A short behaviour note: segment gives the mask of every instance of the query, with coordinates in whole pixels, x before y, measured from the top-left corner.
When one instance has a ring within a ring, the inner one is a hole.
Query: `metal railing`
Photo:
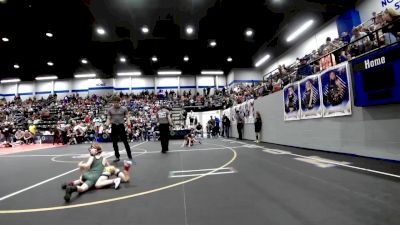
[[[347,59],[343,61],[350,61],[358,57],[365,55],[382,48],[396,44],[400,41],[400,40],[396,33],[391,32],[400,32],[392,30],[396,27],[400,26],[400,18],[391,23],[384,26],[380,28],[370,32],[363,36],[353,40],[341,47],[333,49],[333,50],[313,60],[309,60],[306,64],[302,65],[297,65],[296,62],[290,65],[293,67],[294,64],[298,66],[293,71],[289,71],[285,77],[280,77],[279,68],[277,68],[263,76],[263,82],[270,82],[279,78],[288,82],[284,84],[292,83],[299,80],[308,75],[303,75],[298,73],[302,69],[308,66],[315,64],[319,65],[322,59],[326,59],[328,56],[333,67],[334,62],[343,62],[340,57],[342,56]],[[344,51],[347,57],[346,57],[341,54]],[[349,53],[351,58],[347,58]],[[330,68],[328,67],[323,69]]]

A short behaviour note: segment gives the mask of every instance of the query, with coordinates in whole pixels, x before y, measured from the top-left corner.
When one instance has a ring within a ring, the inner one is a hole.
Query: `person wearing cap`
[[[167,106],[161,106],[161,108],[157,113],[156,115],[159,126],[160,136],[161,145],[162,149],[161,151],[162,153],[166,153],[168,151],[169,141],[170,130],[169,130],[171,125],[172,127],[172,122],[169,110],[165,107]]]
[[[127,131],[126,133],[124,122],[125,124],[125,117],[129,126],[131,126],[131,124],[129,118],[129,114],[127,108],[120,105],[120,97],[116,96],[113,100],[113,105],[108,111],[108,116],[106,124],[108,125],[111,124],[111,137],[115,154],[116,159],[112,162],[116,162],[120,161],[120,157],[118,145],[118,139],[120,138],[124,145],[129,159],[133,159],[132,158],[131,152],[129,144],[127,140]]]

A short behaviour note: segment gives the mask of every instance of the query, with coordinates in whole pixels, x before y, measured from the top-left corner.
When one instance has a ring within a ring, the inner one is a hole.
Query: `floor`
[[[170,151],[166,154],[161,154],[160,142],[150,142],[130,143],[136,162],[131,171],[132,182],[123,184],[119,190],[111,188],[90,191],[81,195],[74,195],[70,203],[65,203],[63,199],[64,192],[59,184],[79,177],[78,162],[86,159],[88,144],[58,147],[12,153],[0,156],[1,183],[0,188],[0,224],[110,224],[187,225],[256,224],[312,225],[316,224],[351,225],[400,224],[400,163],[268,144],[219,138],[205,141],[190,148],[181,147],[181,141],[170,141]],[[104,143],[105,155],[111,163],[114,158],[111,143]],[[127,157],[122,150],[122,159]],[[117,166],[122,167],[122,161]]]

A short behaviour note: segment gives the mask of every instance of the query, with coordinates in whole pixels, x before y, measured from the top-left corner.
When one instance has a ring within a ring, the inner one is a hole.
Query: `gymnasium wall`
[[[33,82],[20,82],[18,86],[18,93],[20,96],[22,100],[28,99],[28,98],[34,94],[35,90],[35,83]]]
[[[124,93],[139,93],[144,90],[154,91],[160,89],[165,91],[174,89],[176,92],[180,87],[181,92],[190,90],[194,94],[198,90],[201,94],[204,87],[209,87],[214,88],[217,83],[220,89],[221,87],[226,85],[226,76],[199,75],[197,76],[183,75],[185,76],[143,76],[121,77],[106,79],[84,79],[63,79],[52,81],[37,81],[21,82],[17,84],[0,84],[0,97],[4,97],[8,100],[12,100],[17,92],[23,100],[35,96],[38,98],[47,98],[48,95],[54,92],[61,98],[73,93],[77,93],[82,96],[85,96],[89,94],[104,95],[123,92]]]
[[[185,90],[187,93],[190,90],[193,95],[196,91],[196,77],[194,76],[181,76],[180,79],[180,88],[182,93]]]
[[[283,119],[283,91],[281,91],[255,100],[255,111],[260,111],[263,122],[262,133],[262,141],[272,143],[305,148],[351,154],[363,156],[395,160],[400,160],[400,105],[387,105],[372,107],[357,107],[353,106],[353,114],[350,116],[304,120],[285,122]],[[244,131],[244,139],[255,140],[254,124],[245,124]],[[236,124],[232,129],[233,136],[237,137]]]
[[[64,79],[62,80],[56,80],[54,83],[54,91],[58,96],[60,98],[64,98],[65,96],[70,94],[71,87],[71,81],[69,80]]]
[[[159,89],[166,90],[164,89],[171,90],[177,91],[179,84],[179,80],[177,76],[158,76],[160,77],[155,77],[155,82],[156,89]]]
[[[397,10],[398,12],[400,9],[400,1],[398,0],[361,0],[356,3],[356,8],[359,12],[360,13],[361,21],[366,21],[372,18],[372,12],[374,12],[378,13],[386,9],[387,8],[392,8]]]
[[[260,71],[256,69],[233,69],[230,75],[231,76],[229,80],[228,78],[228,86],[231,86],[238,83],[257,83],[261,81],[262,79],[262,75]]]

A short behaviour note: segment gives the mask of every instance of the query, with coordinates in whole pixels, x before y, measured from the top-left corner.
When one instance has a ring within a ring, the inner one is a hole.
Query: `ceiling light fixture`
[[[58,79],[58,76],[39,76],[34,79],[38,80],[54,80]]]
[[[194,28],[191,26],[187,26],[186,28],[186,32],[189,36],[190,35],[194,33]]]
[[[313,20],[310,20],[305,23],[299,28],[288,37],[286,41],[289,42],[290,42],[295,39],[311,26],[314,22]]]
[[[22,81],[18,78],[16,79],[7,79],[1,80],[2,85],[3,84],[6,83],[16,83]]]
[[[227,60],[228,62],[232,62],[233,59],[230,57],[228,57]]]
[[[119,72],[118,71],[117,76],[139,76],[143,74],[139,71],[132,71],[130,72]]]
[[[48,62],[47,63],[48,66],[53,66],[54,64],[54,63],[50,61]]]
[[[103,28],[99,27],[96,29],[96,32],[100,35],[105,35],[106,33],[106,32]]]
[[[149,31],[149,29],[146,25],[141,28],[142,32],[142,33],[147,34]]]
[[[157,62],[158,60],[159,59],[155,56],[153,56],[151,60],[154,62]]]
[[[96,77],[96,74],[94,73],[90,73],[86,74],[75,74],[74,77],[77,78],[89,78]]]
[[[81,63],[83,64],[87,64],[88,62],[88,60],[86,59],[81,59]]]
[[[19,69],[21,67],[17,64],[15,64],[14,67],[15,69]]]
[[[246,36],[249,37],[253,36],[253,34],[254,34],[252,29],[248,28],[245,33]]]
[[[259,67],[260,66],[270,58],[270,55],[268,54],[266,55],[259,60],[255,63],[255,67]]]
[[[180,71],[158,71],[158,73],[156,74],[161,75],[180,75],[183,73]]]
[[[125,63],[126,62],[126,58],[124,57],[120,57],[120,62]]]
[[[48,37],[53,37],[53,34],[49,32],[47,32],[46,35]]]
[[[184,56],[184,58],[183,58],[185,62],[189,61],[189,57],[188,56]]]
[[[206,71],[205,70],[201,71],[201,74],[204,75],[223,75],[224,73],[224,72],[220,70],[212,71]]]
[[[2,40],[4,42],[8,42],[10,40],[6,37],[3,37]]]
[[[215,40],[211,41],[210,41],[209,45],[212,47],[215,47],[217,44]]]

